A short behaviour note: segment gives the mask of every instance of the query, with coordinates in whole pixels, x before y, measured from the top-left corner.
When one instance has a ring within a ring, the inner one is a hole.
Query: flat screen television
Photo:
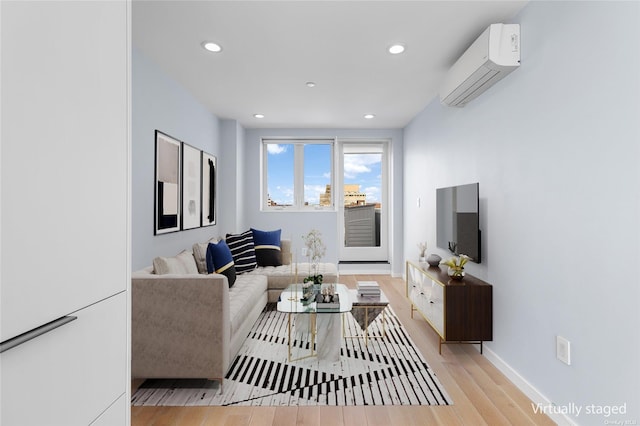
[[[458,255],[464,254],[470,257],[473,262],[480,263],[481,259],[480,231],[479,226],[479,182],[470,184],[462,185],[437,189],[436,209],[437,221],[436,227],[437,235],[437,246]]]

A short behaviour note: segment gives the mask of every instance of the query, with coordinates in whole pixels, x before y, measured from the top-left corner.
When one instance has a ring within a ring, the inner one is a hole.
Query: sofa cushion
[[[192,246],[193,256],[195,260],[199,273],[204,274],[208,273],[207,269],[206,260],[206,254],[209,242],[217,242],[219,239],[213,238],[208,242],[204,243],[197,243]]]
[[[223,239],[216,243],[209,243],[206,255],[207,271],[210,273],[216,273],[225,275],[228,279],[229,287],[233,286],[236,280],[236,273],[231,251]]]
[[[289,284],[302,283],[305,277],[309,276],[310,267],[310,263],[298,263],[291,265],[283,265],[275,267],[259,267],[250,273],[252,275],[265,275],[268,280],[268,286],[269,290],[284,290]],[[336,283],[338,274],[336,264],[332,263],[318,263],[318,273],[323,275],[323,282],[328,283]]]
[[[297,282],[302,283],[303,275],[296,277],[295,272],[291,265],[282,265],[274,267],[273,266],[259,267],[250,273],[252,275],[263,275],[267,277],[269,290],[283,290],[290,285],[296,283],[296,279],[297,277]]]
[[[257,262],[258,266],[278,266],[282,265],[281,246],[280,248],[281,233],[280,229],[272,231],[263,231],[251,228],[253,235]]]
[[[248,230],[240,234],[226,234],[226,242],[230,249],[232,254],[237,274],[240,274],[254,270],[257,266],[256,256],[252,231]]]
[[[193,256],[190,252],[184,251],[174,257],[156,257],[153,261],[153,265],[154,273],[158,275],[173,274],[198,274],[198,270]]]
[[[229,289],[229,307],[231,332],[232,336],[242,326],[243,322],[247,320],[247,315],[260,300],[267,290],[267,280],[265,276],[254,274],[244,274],[238,276],[235,287]]]

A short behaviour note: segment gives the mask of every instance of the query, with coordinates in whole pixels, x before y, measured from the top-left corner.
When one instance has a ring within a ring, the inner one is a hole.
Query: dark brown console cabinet
[[[407,260],[406,265],[406,295],[411,304],[411,313],[412,319],[414,311],[418,311],[436,332],[439,336],[439,354],[442,344],[461,343],[478,343],[482,354],[483,342],[492,340],[492,286],[476,277],[466,274],[462,281],[453,280],[448,276],[446,267],[429,267],[425,264],[417,264]]]

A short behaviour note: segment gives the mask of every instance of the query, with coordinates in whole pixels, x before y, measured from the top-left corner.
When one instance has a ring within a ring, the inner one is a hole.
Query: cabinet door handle
[[[7,340],[0,343],[0,353],[1,353],[20,345],[30,340],[45,334],[78,318],[75,316],[65,316],[51,322],[38,327],[24,333],[13,338]]]

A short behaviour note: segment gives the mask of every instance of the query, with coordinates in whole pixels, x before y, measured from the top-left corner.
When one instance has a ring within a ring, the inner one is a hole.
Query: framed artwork
[[[180,214],[181,186],[181,142],[157,130],[155,133],[155,197],[154,234],[156,235],[179,231],[181,222]]]
[[[201,151],[187,144],[182,143],[182,229],[184,230],[196,228],[201,226]]]
[[[201,226],[208,226],[216,224],[216,184],[217,162],[215,156],[202,152],[202,205]]]

